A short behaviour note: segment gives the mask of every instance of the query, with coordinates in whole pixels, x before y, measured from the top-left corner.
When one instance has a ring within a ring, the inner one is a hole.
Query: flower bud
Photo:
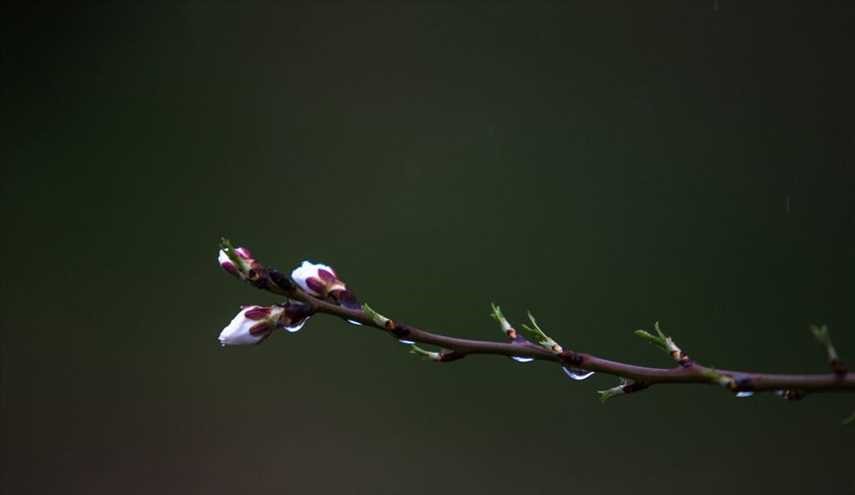
[[[248,249],[243,247],[233,248],[227,247],[219,250],[218,257],[218,261],[220,265],[225,271],[242,279],[246,280],[250,278],[250,274],[254,264],[256,263]]]
[[[302,265],[292,271],[291,276],[294,281],[305,291],[310,294],[317,297],[325,297],[335,290],[346,290],[345,284],[338,280],[334,270],[329,266],[322,264],[315,264],[308,261],[303,261]]]
[[[227,272],[235,276],[240,276],[238,270],[235,265],[228,256],[224,250],[220,250],[218,254],[218,261],[221,267]]]
[[[342,306],[352,309],[361,309],[361,306],[355,296],[337,276],[336,272],[328,265],[312,263],[308,261],[303,261],[302,265],[292,271],[291,276],[294,282],[310,295],[322,298],[327,298]]]
[[[267,338],[276,328],[282,328],[292,333],[300,330],[313,313],[309,305],[296,301],[289,301],[281,305],[275,305],[270,307],[260,306],[244,306],[227,327],[223,329],[219,337],[221,345],[237,345],[256,344]]]
[[[270,307],[258,306],[245,306],[221,332],[218,338],[222,346],[256,344],[267,338],[278,325],[279,318],[285,311],[283,307],[277,306]]]

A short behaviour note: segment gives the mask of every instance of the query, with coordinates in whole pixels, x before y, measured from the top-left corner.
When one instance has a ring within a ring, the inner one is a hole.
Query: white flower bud
[[[334,291],[342,291],[346,289],[345,284],[338,279],[334,270],[329,266],[322,264],[315,264],[308,261],[303,261],[302,265],[292,271],[291,276],[295,283],[308,293],[317,297],[324,297]]]
[[[267,338],[278,325],[278,321],[285,308],[277,306],[270,307],[256,306],[247,306],[241,310],[221,332],[219,338],[221,345],[241,345],[256,344]]]

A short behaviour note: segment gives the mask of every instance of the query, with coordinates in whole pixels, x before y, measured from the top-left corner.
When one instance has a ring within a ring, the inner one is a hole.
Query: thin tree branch
[[[580,369],[612,375],[650,386],[661,384],[710,384],[723,385],[734,392],[799,390],[807,392],[825,392],[838,391],[855,392],[855,373],[795,374],[776,374],[714,369],[692,362],[686,366],[679,366],[672,368],[652,368],[609,360],[594,355],[565,350],[558,354],[537,346],[525,346],[516,344],[457,338],[435,333],[393,320],[389,327],[379,325],[363,311],[345,308],[309,295],[296,287],[289,296],[309,304],[316,313],[333,315],[390,333],[397,338],[432,345],[453,351],[457,359],[470,355],[496,355],[510,357],[518,356],[554,362]]]
[[[289,276],[267,268],[252,257],[246,248],[234,249],[224,238],[219,258],[220,264],[225,270],[256,287],[287,298],[289,302],[269,308],[255,307],[244,309],[221,334],[221,343],[255,343],[263,341],[277,325],[296,332],[311,315],[325,314],[377,329],[401,341],[437,346],[441,351],[430,351],[414,345],[412,351],[437,362],[450,362],[472,355],[493,355],[509,357],[519,361],[538,360],[554,362],[560,365],[571,378],[582,379],[594,372],[620,377],[620,385],[600,392],[601,399],[637,392],[656,385],[675,384],[693,384],[718,385],[739,396],[747,396],[757,392],[773,392],[789,400],[801,399],[808,393],[833,392],[855,392],[855,374],[848,372],[837,356],[826,327],[812,327],[813,334],[826,347],[832,372],[819,374],[783,374],[717,369],[702,365],[691,359],[656,323],[655,334],[640,329],[634,333],[667,352],[678,365],[672,368],[654,368],[615,361],[565,348],[543,332],[533,316],[529,314],[531,326],[523,325],[523,329],[534,337],[534,342],[522,337],[511,325],[497,306],[493,305],[493,316],[499,323],[510,342],[501,342],[458,338],[432,332],[381,315],[366,305],[360,305],[353,294],[329,266],[305,262]]]

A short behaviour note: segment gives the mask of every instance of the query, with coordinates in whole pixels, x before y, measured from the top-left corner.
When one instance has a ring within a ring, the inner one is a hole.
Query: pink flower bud
[[[244,247],[233,248],[232,252],[238,260],[234,259],[228,255],[225,249],[219,250],[218,257],[218,261],[221,267],[227,272],[244,280],[249,279],[251,271],[256,263],[256,260],[252,258],[250,251]]]
[[[302,265],[292,271],[291,276],[295,283],[308,293],[317,297],[325,297],[335,291],[341,291],[346,290],[345,284],[337,278],[335,271],[329,266],[321,264],[315,264],[305,260]]]
[[[234,264],[223,250],[220,250],[218,256],[218,261],[221,267],[226,271],[231,274],[235,276],[240,276],[238,271]]]
[[[256,344],[268,337],[277,326],[279,318],[284,313],[284,308],[277,306],[270,307],[256,306],[248,306],[243,308],[221,332],[219,338],[221,345],[241,345]]]

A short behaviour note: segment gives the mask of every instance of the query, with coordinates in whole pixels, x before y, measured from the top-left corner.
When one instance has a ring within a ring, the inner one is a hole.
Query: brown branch
[[[594,355],[565,350],[558,354],[538,346],[456,338],[435,333],[393,320],[389,328],[376,324],[364,311],[345,308],[309,295],[295,287],[290,296],[311,305],[314,312],[336,316],[390,333],[397,338],[432,345],[453,351],[456,359],[471,355],[489,355],[529,357],[538,360],[557,362],[575,368],[607,374],[631,380],[647,387],[660,384],[710,384],[723,385],[733,392],[764,391],[780,391],[783,395],[786,391],[821,392],[840,391],[855,392],[855,373],[797,374],[776,374],[714,369],[692,362],[687,365],[670,368],[652,368],[609,360]]]
[[[837,356],[825,327],[813,329],[814,335],[827,349],[832,372],[820,374],[779,374],[717,369],[704,366],[693,360],[655,325],[656,335],[640,329],[635,333],[662,348],[676,361],[677,366],[670,368],[655,368],[614,361],[564,348],[545,334],[530,314],[531,326],[523,325],[524,329],[535,336],[536,344],[521,337],[494,305],[494,315],[509,339],[508,343],[458,338],[436,333],[381,316],[366,306],[360,306],[353,294],[328,266],[322,265],[308,266],[306,270],[322,267],[321,279],[306,279],[299,282],[277,271],[268,269],[258,262],[244,248],[234,249],[223,239],[219,262],[223,268],[254,286],[298,302],[281,305],[277,313],[289,323],[302,322],[312,314],[326,314],[377,329],[398,339],[440,347],[442,352],[425,351],[414,346],[414,350],[438,362],[450,362],[472,355],[493,355],[556,362],[569,372],[590,371],[616,376],[622,380],[619,386],[599,392],[604,400],[615,395],[631,393],[661,384],[700,384],[721,386],[738,395],[748,395],[755,392],[774,392],[787,399],[796,400],[808,393],[831,392],[855,392],[855,374],[848,372]],[[267,331],[268,323],[258,323],[249,330]],[[306,282],[311,282],[309,294]]]

